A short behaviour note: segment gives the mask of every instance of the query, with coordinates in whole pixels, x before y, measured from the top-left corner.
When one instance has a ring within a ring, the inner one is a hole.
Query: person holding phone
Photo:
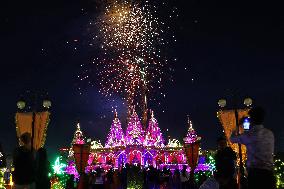
[[[247,157],[248,179],[248,188],[253,189],[257,188],[261,186],[266,189],[272,189],[276,188],[274,175],[273,174],[273,164],[274,142],[274,136],[273,132],[263,126],[264,119],[265,115],[265,111],[260,107],[255,107],[248,112],[250,124],[249,125],[249,130],[240,135],[231,136],[230,140],[233,143],[238,143],[246,145],[247,151]]]

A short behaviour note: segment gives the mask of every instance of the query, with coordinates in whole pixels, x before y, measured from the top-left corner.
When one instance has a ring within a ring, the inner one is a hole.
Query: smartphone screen
[[[249,130],[250,128],[250,123],[248,118],[246,118],[245,120],[244,118],[243,126],[244,130]]]

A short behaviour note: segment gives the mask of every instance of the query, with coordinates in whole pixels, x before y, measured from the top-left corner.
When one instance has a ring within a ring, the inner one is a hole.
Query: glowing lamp
[[[23,109],[24,109],[26,104],[25,101],[21,100],[17,102],[17,107],[22,110]]]
[[[43,103],[43,107],[49,109],[51,106],[51,101],[49,100],[44,100]]]
[[[218,101],[218,105],[222,108],[224,108],[226,105],[226,100],[225,99],[221,99]]]
[[[251,106],[252,104],[252,99],[250,98],[245,98],[244,100],[244,104],[247,106]]]

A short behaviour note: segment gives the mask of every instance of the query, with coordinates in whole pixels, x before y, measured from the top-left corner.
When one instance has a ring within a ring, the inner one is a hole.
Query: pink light
[[[84,140],[82,139],[77,139],[75,143],[78,144],[85,144]]]
[[[125,139],[121,125],[121,123],[117,116],[117,112],[115,110],[115,116],[108,135],[106,145],[104,146],[108,147],[112,147],[123,146],[125,145]]]
[[[74,161],[70,161],[68,164],[68,165],[65,169],[66,173],[70,175],[74,175],[75,179],[79,179],[79,174],[76,169],[75,164],[75,162]]]

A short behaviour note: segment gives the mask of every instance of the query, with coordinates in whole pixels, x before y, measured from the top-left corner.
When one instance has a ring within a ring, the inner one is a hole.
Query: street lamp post
[[[241,185],[240,184],[240,180],[244,174],[243,160],[242,153],[242,148],[240,143],[238,143],[239,161],[240,159],[239,164],[240,170],[238,176],[239,177],[238,188],[240,189]],[[237,101],[238,100],[234,99],[233,110],[234,110],[235,122],[238,136],[240,134],[239,123],[239,117],[237,105]],[[252,99],[248,97],[244,99],[244,105],[248,107],[252,105]],[[227,103],[226,99],[220,99],[218,102],[219,107],[224,108],[227,104]]]
[[[86,143],[88,144],[74,144],[73,147],[74,154],[76,166],[79,172],[80,176],[80,177],[78,185],[78,189],[82,189],[86,188],[87,183],[86,178],[87,178],[85,174],[85,169],[87,165],[88,161],[88,159],[90,152],[90,144]]]
[[[32,129],[31,134],[31,149],[33,152],[34,148],[34,137],[35,125],[37,109],[37,96],[35,93],[33,101],[34,102],[32,108],[32,126],[31,131]],[[22,99],[18,101],[17,104],[18,109],[23,111],[26,106],[26,104],[25,100]],[[51,101],[47,98],[42,101],[42,105],[44,109],[49,109],[51,106]]]

